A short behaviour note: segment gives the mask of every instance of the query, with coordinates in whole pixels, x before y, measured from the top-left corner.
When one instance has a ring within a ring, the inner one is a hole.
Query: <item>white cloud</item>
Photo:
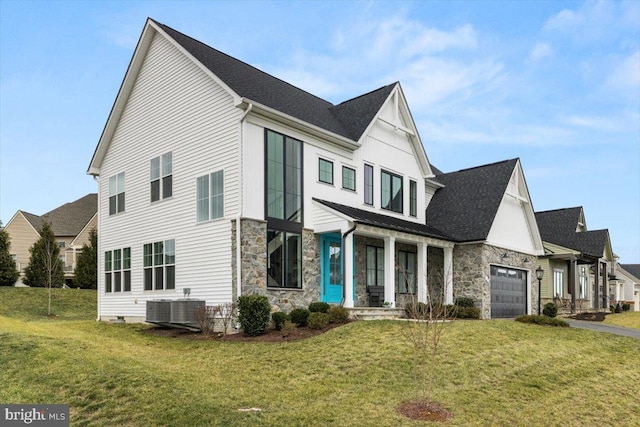
[[[533,62],[537,62],[542,59],[548,57],[552,56],[553,50],[548,43],[537,43],[533,48],[529,56],[529,60]]]
[[[640,50],[636,50],[635,52],[626,57],[616,64],[613,65],[612,70],[605,80],[605,86],[614,90],[631,91],[635,91],[634,97],[638,95],[638,90],[640,87]]]

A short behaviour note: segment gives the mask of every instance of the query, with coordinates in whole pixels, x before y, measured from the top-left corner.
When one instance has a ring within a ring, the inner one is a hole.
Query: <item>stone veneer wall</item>
[[[283,311],[288,312],[297,307],[307,307],[312,302],[320,300],[320,277],[319,238],[311,230],[303,229],[302,236],[302,276],[303,284],[302,289],[267,288],[267,264],[266,243],[267,225],[265,221],[249,219],[242,219],[241,225],[242,277],[242,294],[258,294],[267,296],[272,307],[272,311]],[[235,220],[232,220],[232,256],[233,298],[236,299],[236,227]]]
[[[534,300],[537,304],[537,286],[533,286],[535,280],[532,280],[534,273],[536,257],[531,255],[483,244],[472,244],[470,245],[456,245],[453,254],[453,275],[454,297],[470,297],[476,299],[476,304],[481,310],[481,318],[486,319],[491,318],[490,271],[490,265],[498,265],[527,271],[531,288],[529,298],[532,308]]]

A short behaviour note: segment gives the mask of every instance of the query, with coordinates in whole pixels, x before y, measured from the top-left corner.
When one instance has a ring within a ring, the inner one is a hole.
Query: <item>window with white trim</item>
[[[579,298],[582,299],[587,299],[588,281],[588,276],[586,271],[586,267],[582,266],[580,270],[579,281]]]
[[[411,216],[417,216],[417,182],[413,180],[409,180],[410,185],[409,192],[410,210],[409,212]]]
[[[105,292],[127,292],[131,291],[131,248],[123,248],[105,252]]]
[[[160,290],[171,290],[175,289],[175,240],[160,241],[143,245],[143,277],[145,291]]]
[[[319,157],[319,181],[325,183],[333,185],[333,162]]]
[[[172,196],[172,152],[169,152],[150,160],[150,199],[152,203],[159,200],[168,198]]]
[[[196,188],[197,200],[197,221],[201,222],[224,217],[224,175],[222,170],[209,174],[197,178]]]
[[[125,208],[125,174],[126,173],[122,172],[109,178],[109,215],[113,215],[119,213],[124,212]]]
[[[553,296],[561,298],[564,296],[564,271],[560,269],[553,269],[553,280],[554,292]]]
[[[346,166],[342,166],[342,187],[347,190],[356,191],[356,173],[355,169]]]
[[[368,205],[373,205],[374,190],[373,177],[373,166],[365,163],[364,168],[364,203]]]

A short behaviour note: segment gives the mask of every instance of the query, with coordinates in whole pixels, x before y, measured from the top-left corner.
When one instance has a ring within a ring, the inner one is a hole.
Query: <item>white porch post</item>
[[[355,249],[354,246],[354,237],[353,233],[349,233],[344,239],[344,246],[342,255],[345,261],[344,265],[346,270],[343,273],[343,282],[345,299],[344,300],[344,307],[350,308],[354,307],[353,279],[354,275],[353,254]]]
[[[395,308],[395,237],[384,237],[385,250],[384,254],[385,262],[385,275],[384,296],[385,302],[390,302],[392,308]]]
[[[452,257],[453,251],[453,247],[446,247],[443,249],[444,253],[444,270],[445,302],[447,304],[453,304],[453,262]]]
[[[419,302],[426,303],[427,291],[427,249],[428,247],[426,243],[417,243],[417,275],[416,279],[417,291],[417,297]]]

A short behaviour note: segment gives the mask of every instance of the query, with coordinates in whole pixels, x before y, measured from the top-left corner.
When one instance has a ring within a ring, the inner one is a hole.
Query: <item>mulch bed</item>
[[[422,399],[416,399],[400,404],[395,410],[400,414],[410,419],[422,421],[428,421],[445,422],[453,416],[453,415],[437,402],[430,401]]]
[[[143,330],[145,333],[157,336],[170,337],[182,339],[203,340],[214,340],[238,342],[282,342],[295,341],[316,336],[342,325],[343,324],[331,324],[324,328],[319,330],[310,329],[307,327],[299,327],[294,330],[287,336],[283,336],[282,332],[271,328],[267,330],[265,334],[253,337],[247,337],[242,332],[238,333],[233,333],[222,336],[218,334],[213,334],[206,336],[199,331],[195,331],[179,328],[155,327]]]
[[[570,316],[568,316],[568,318],[577,320],[590,321],[595,321],[600,322],[604,321],[607,313],[601,312],[583,312],[585,313],[581,313]]]

